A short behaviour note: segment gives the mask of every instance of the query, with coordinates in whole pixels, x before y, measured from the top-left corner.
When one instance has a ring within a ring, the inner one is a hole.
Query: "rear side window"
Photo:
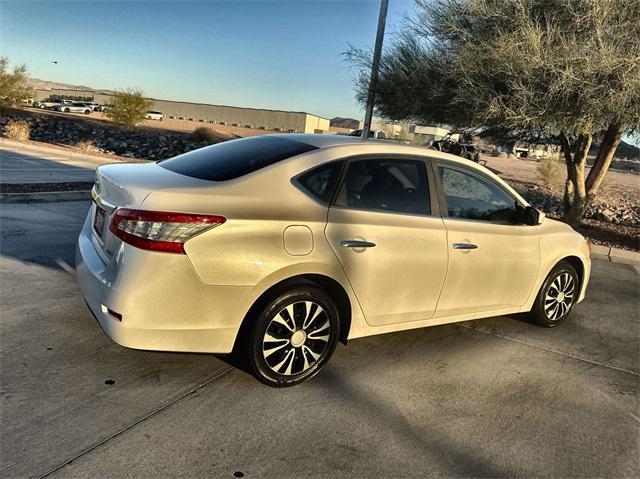
[[[410,160],[357,160],[349,163],[347,171],[335,201],[336,205],[349,207],[357,209],[367,209],[401,213],[418,214],[431,214],[426,168],[422,161]]]
[[[228,141],[189,152],[158,163],[162,167],[173,172],[200,179],[214,181],[226,181],[240,177],[285,159],[316,149],[316,147],[296,141],[279,137],[256,136],[242,139]]]
[[[303,190],[313,197],[322,202],[329,203],[333,194],[342,167],[343,161],[334,161],[317,167],[300,175],[296,179],[299,185],[302,186]]]

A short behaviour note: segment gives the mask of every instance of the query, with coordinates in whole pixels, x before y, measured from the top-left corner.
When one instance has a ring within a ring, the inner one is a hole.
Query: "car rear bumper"
[[[185,255],[148,252],[123,243],[107,265],[95,247],[92,232],[92,217],[90,211],[78,240],[76,252],[76,272],[78,284],[88,306],[107,336],[120,345],[134,349],[189,352],[227,353],[232,351],[236,336],[245,314],[251,304],[251,287],[206,285],[200,280]]]

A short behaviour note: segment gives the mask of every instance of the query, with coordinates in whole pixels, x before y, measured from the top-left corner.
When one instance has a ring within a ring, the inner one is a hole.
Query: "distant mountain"
[[[93,91],[94,89],[90,87],[81,85],[76,85],[57,82],[44,80],[36,78],[29,78],[28,81],[32,88],[43,89],[69,89],[88,90]]]
[[[346,118],[336,117],[330,120],[330,126],[333,127],[344,128],[355,129],[359,129],[359,121],[351,118]]]
[[[629,160],[636,160],[640,159],[640,148],[631,144],[621,141],[616,151],[615,158],[622,159],[626,158]],[[597,156],[600,146],[599,140],[597,137],[592,144],[589,153],[592,156]]]
[[[634,145],[621,141],[621,142],[616,151],[616,158],[626,158],[630,160],[635,159],[640,159],[640,148]]]

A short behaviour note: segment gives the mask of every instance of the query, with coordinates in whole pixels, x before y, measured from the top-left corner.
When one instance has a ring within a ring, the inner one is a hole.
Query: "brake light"
[[[125,242],[141,249],[170,253],[185,254],[184,243],[189,239],[226,221],[223,216],[190,214],[184,213],[151,211],[127,209],[118,209],[115,214],[109,226],[110,231]]]

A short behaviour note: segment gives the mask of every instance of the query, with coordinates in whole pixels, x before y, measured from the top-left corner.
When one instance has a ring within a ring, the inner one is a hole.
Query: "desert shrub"
[[[116,123],[124,126],[131,127],[144,120],[147,112],[153,103],[144,97],[142,90],[129,88],[125,90],[117,91],[111,101],[107,106],[106,115],[108,117]]]
[[[30,132],[30,127],[27,121],[21,120],[9,120],[5,126],[5,130],[4,135],[9,139],[17,141],[24,142],[29,140]]]
[[[196,141],[200,142],[215,143],[217,142],[218,138],[217,134],[211,129],[206,127],[200,127],[195,129],[192,133],[192,138]]]
[[[20,65],[16,66],[12,69],[9,68],[9,60],[5,57],[0,57],[0,105],[14,104],[23,100],[27,100],[34,95],[33,89],[29,86],[28,77],[28,73],[25,65]]]
[[[538,171],[540,178],[547,186],[551,186],[557,182],[561,167],[558,160],[553,157],[546,157],[541,160],[538,166]]]
[[[80,149],[84,151],[89,151],[93,149],[93,140],[90,138],[81,138],[76,144],[75,146]]]

